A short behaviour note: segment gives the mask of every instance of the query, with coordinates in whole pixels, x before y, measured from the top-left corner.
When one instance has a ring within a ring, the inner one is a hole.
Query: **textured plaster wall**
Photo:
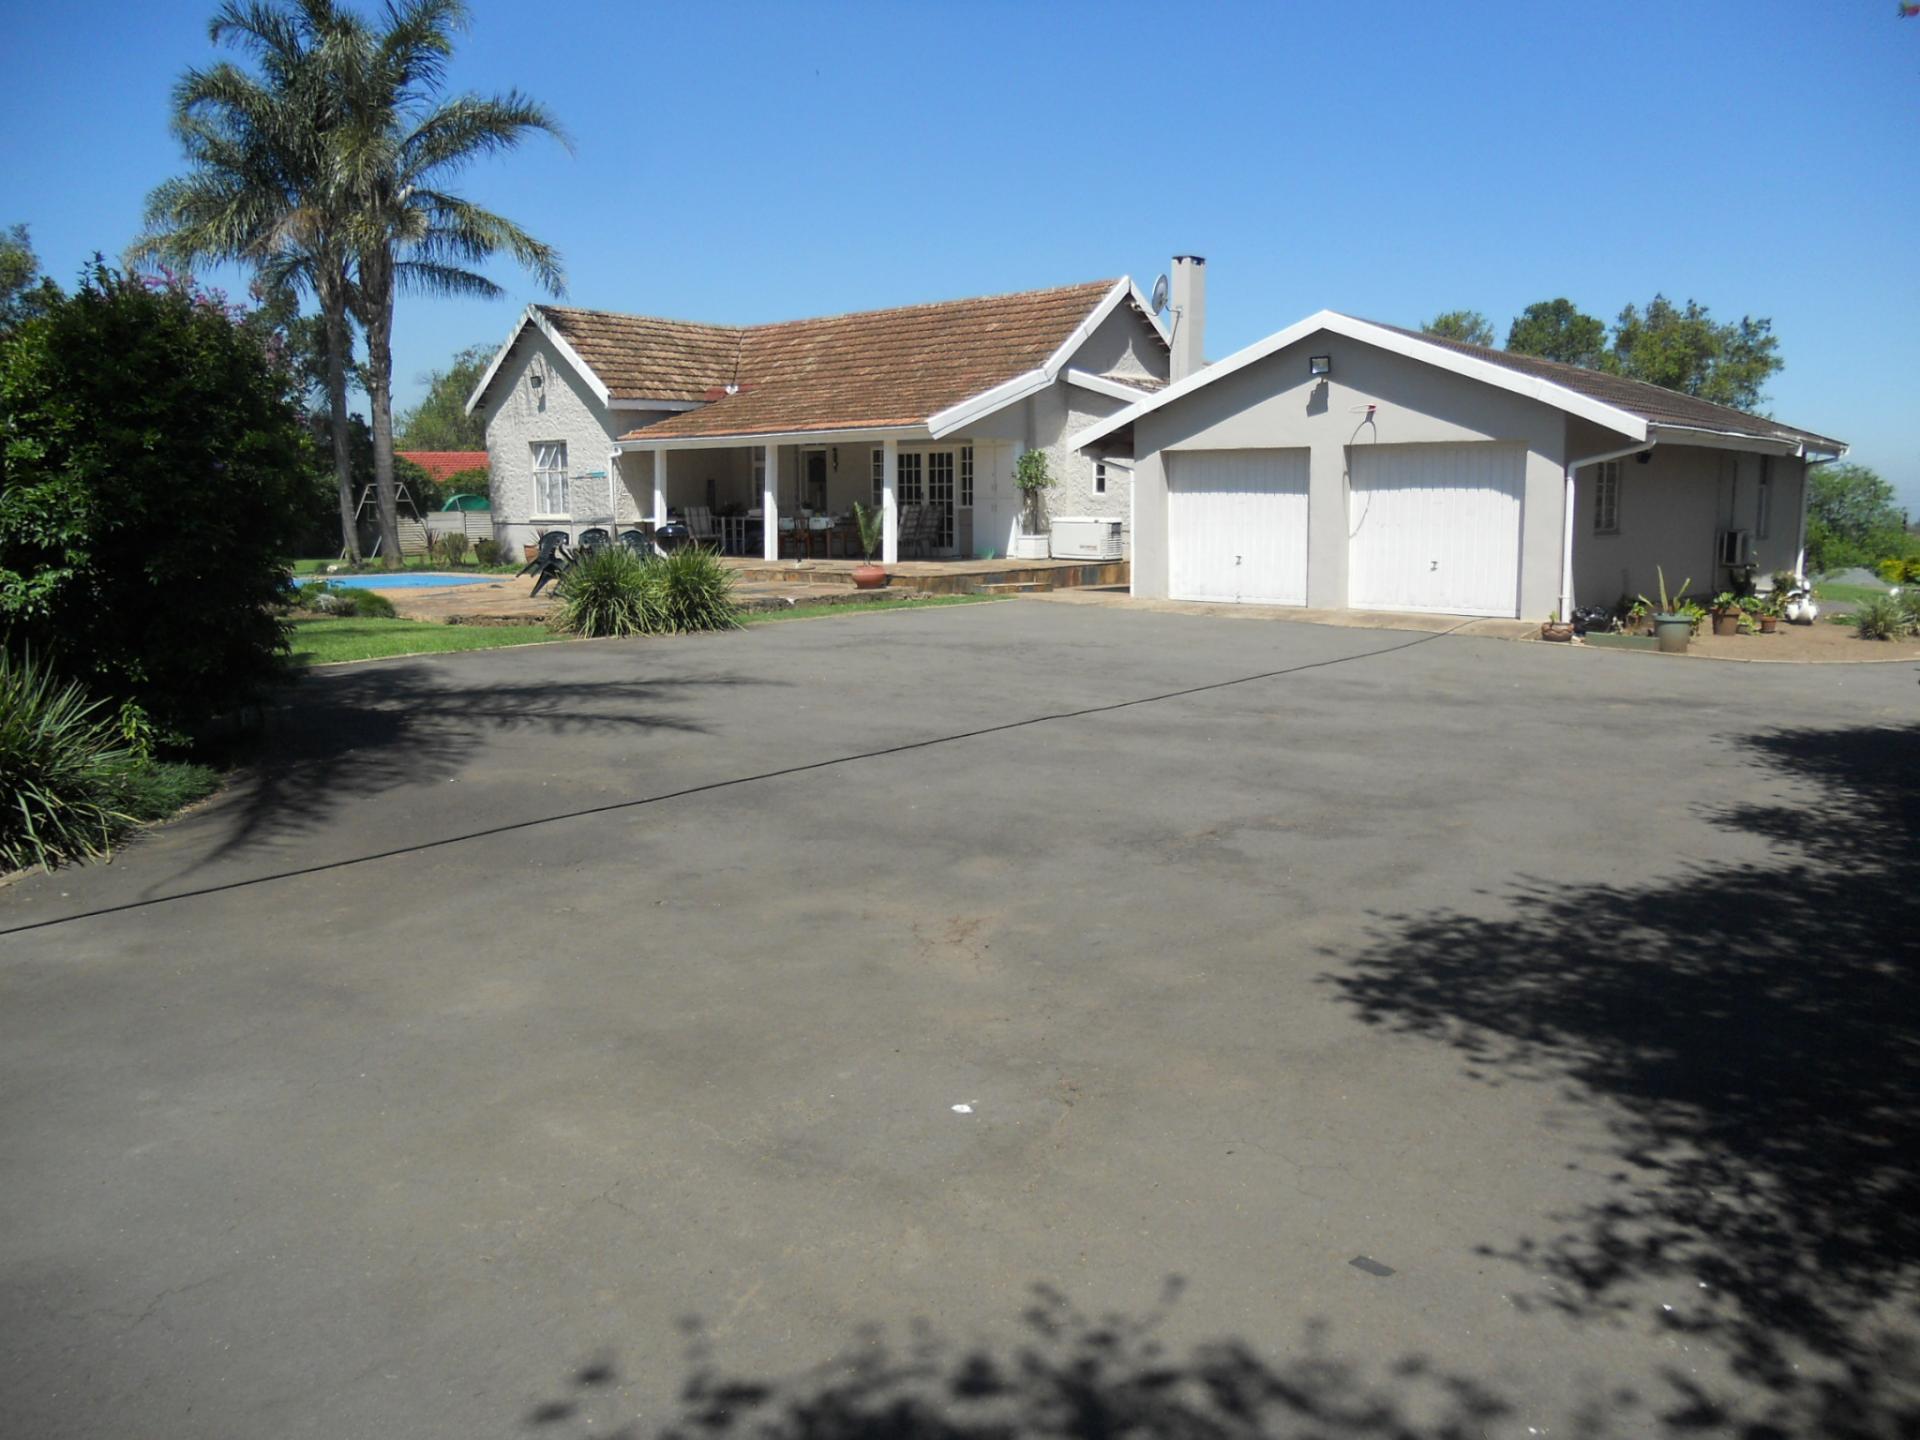
[[[535,519],[533,512],[533,447],[536,443],[565,442],[570,473],[604,470],[619,434],[662,417],[658,412],[608,409],[544,335],[529,326],[494,380],[483,403],[489,461],[491,499],[496,535],[509,548],[529,542],[541,529],[558,528],[576,530],[608,521],[608,481],[571,479],[566,515]],[[644,461],[629,455],[620,461],[615,489],[619,520],[626,524],[643,518],[651,510],[651,479]],[[537,355],[544,366],[545,382],[536,393],[527,378]]]

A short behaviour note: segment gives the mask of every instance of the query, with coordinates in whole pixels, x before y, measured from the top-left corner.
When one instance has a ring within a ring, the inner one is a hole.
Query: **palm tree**
[[[351,209],[340,183],[342,168],[329,148],[345,134],[338,60],[350,25],[329,0],[300,0],[290,5],[258,0],[227,0],[209,24],[210,39],[234,43],[257,59],[258,77],[224,61],[206,70],[190,69],[175,87],[173,125],[192,169],[152,190],[146,205],[146,231],[129,250],[130,259],[161,259],[187,270],[205,262],[248,264],[264,287],[313,294],[324,322],[331,437],[345,555],[359,560],[346,393],[353,352],[349,316],[354,288],[354,255],[346,239]]]
[[[376,482],[383,537],[396,532],[391,391],[393,322],[398,291],[496,298],[503,289],[473,268],[504,251],[535,274],[553,294],[564,293],[564,281],[557,252],[508,219],[465,200],[447,188],[448,179],[475,160],[510,150],[538,132],[567,143],[558,123],[544,107],[517,92],[490,97],[469,94],[439,99],[455,32],[467,26],[464,0],[392,0],[386,10],[384,31],[353,30],[346,59],[350,140],[340,147],[344,184],[356,201],[349,232],[358,277],[352,300],[366,340]],[[389,543],[385,561],[398,565],[398,551]]]

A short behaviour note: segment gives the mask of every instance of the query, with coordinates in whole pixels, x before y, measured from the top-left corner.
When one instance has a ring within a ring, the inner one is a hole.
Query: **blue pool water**
[[[400,573],[329,576],[323,575],[297,577],[297,583],[305,585],[323,582],[335,588],[353,588],[357,589],[424,588],[482,584],[498,580],[499,576],[473,576]]]

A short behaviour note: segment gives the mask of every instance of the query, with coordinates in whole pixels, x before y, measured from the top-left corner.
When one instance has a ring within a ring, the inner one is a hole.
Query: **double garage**
[[[1496,616],[1517,615],[1527,450],[1516,443],[1387,444],[1361,443],[1344,447],[1346,605],[1354,608]],[[1313,525],[1312,447],[1169,451],[1165,462],[1167,595],[1175,599],[1305,606],[1309,602]]]
[[[1566,461],[1629,453],[1649,440],[1646,419],[1579,393],[1552,377],[1519,372],[1495,352],[1463,353],[1426,337],[1325,311],[1181,379],[1071,438],[1093,456],[1127,455],[1134,462],[1132,582],[1136,596],[1214,602],[1544,619],[1566,591]]]

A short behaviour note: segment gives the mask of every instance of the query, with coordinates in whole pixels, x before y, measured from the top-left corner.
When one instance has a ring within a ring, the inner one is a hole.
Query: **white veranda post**
[[[763,559],[769,562],[779,559],[779,525],[778,502],[779,486],[778,463],[778,446],[768,443],[763,449],[764,463],[762,506]]]
[[[664,525],[667,520],[667,453],[663,450],[653,450],[651,454],[652,508],[653,519],[656,527]]]
[[[890,567],[899,562],[899,510],[897,501],[898,441],[886,438],[883,442],[882,495],[883,529],[882,563]]]

